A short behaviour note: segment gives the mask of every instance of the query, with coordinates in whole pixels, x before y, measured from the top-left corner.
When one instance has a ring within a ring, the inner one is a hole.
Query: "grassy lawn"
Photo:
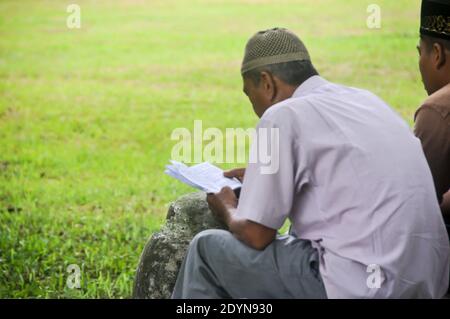
[[[131,295],[134,273],[140,253],[148,237],[162,225],[169,202],[192,189],[165,176],[163,170],[175,142],[170,140],[171,131],[179,126],[192,129],[194,119],[202,119],[204,127],[254,127],[257,119],[243,93],[239,69],[246,40],[257,30],[277,26],[289,27],[303,38],[320,73],[329,80],[370,89],[388,102],[412,125],[413,112],[425,97],[418,70],[416,46],[418,38],[420,0],[378,0],[382,13],[382,29],[369,29],[366,25],[368,0],[266,1],[262,0],[142,1],[135,0],[109,1],[74,1],[0,0],[0,297],[111,298],[126,298]],[[81,29],[66,28],[66,5],[75,2],[81,6]],[[70,263],[80,265],[82,277],[81,289],[72,289],[66,287],[67,267]]]

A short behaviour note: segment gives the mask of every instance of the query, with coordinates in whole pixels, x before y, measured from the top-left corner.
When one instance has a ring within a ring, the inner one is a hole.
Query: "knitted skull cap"
[[[241,68],[241,74],[256,68],[267,65],[295,61],[300,61],[305,60],[310,61],[310,57],[308,52],[302,41],[292,32],[284,28],[274,28],[272,29],[264,30],[258,32],[250,38],[246,45],[244,57]]]

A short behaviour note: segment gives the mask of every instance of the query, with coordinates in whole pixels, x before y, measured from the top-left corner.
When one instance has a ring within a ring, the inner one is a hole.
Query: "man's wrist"
[[[235,207],[227,206],[226,205],[224,215],[224,219],[223,221],[225,225],[226,225],[229,230],[230,227],[231,222],[232,224],[233,215],[236,209]]]

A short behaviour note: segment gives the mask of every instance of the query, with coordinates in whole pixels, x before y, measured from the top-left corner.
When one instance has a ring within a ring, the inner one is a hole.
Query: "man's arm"
[[[235,194],[232,189],[228,187],[224,187],[219,193],[207,195],[207,200],[210,208],[216,218],[227,226],[230,232],[234,234],[235,237],[253,249],[263,250],[276,238],[276,230],[272,229],[260,224],[244,219],[239,219],[235,217],[235,213],[237,206],[237,199]]]
[[[432,173],[436,190],[438,200],[442,203],[442,197],[448,190],[448,177],[450,173],[450,168],[448,164],[449,145],[448,141],[449,131],[448,125],[440,114],[430,106],[421,107],[416,116],[416,121],[414,129],[414,133],[421,141],[424,153]]]
[[[297,124],[289,120],[292,116],[289,111],[270,118],[261,119],[257,127],[257,132],[265,130],[276,132],[277,138],[264,138],[258,139],[259,132],[255,138],[265,144],[252,143],[249,162],[245,169],[237,169],[224,173],[228,177],[244,178],[238,206],[238,201],[233,191],[228,188],[222,189],[218,194],[208,195],[208,202],[216,218],[223,221],[237,238],[254,249],[262,250],[266,247],[275,239],[277,230],[281,228],[291,212],[296,188],[305,183],[303,172],[298,166],[306,167],[298,156],[298,145],[299,141],[295,136],[293,127]],[[270,150],[270,163],[264,163],[261,157],[254,154],[260,154],[261,146],[266,150]]]

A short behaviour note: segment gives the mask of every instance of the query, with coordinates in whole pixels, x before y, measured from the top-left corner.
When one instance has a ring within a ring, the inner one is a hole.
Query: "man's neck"
[[[442,80],[440,84],[436,90],[432,93],[431,92],[430,96],[439,91],[443,89],[444,88],[448,87],[450,84],[450,78]]]

